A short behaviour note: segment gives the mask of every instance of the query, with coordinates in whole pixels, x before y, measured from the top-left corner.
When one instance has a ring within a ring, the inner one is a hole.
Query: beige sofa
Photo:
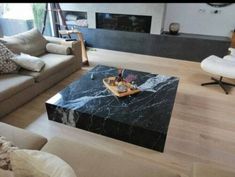
[[[40,57],[45,63],[45,67],[43,68],[41,72],[33,72],[21,69],[18,74],[4,74],[0,75],[0,117],[2,117],[28,101],[43,91],[47,89],[73,72],[81,68],[82,61],[80,41],[65,41],[64,39],[52,37],[43,37],[39,31],[33,28],[32,30],[12,36],[4,38],[0,38],[0,42],[4,43],[9,49],[15,53],[19,54],[21,52]],[[64,55],[51,53],[46,52],[46,44],[49,42],[67,46],[71,48],[72,54],[68,55]]]
[[[89,146],[82,143],[79,139],[75,142],[57,137],[55,137],[48,141],[47,139],[41,136],[19,128],[0,122],[0,136],[3,136],[14,143],[17,147],[24,149],[30,149],[39,150],[51,153],[56,155],[61,158],[69,164],[74,170],[78,177],[185,177],[188,175],[182,175],[177,172],[167,168],[160,167],[160,165],[155,162],[148,161],[138,156],[133,155],[129,154],[123,154],[114,150],[110,151]],[[231,170],[224,167],[200,163],[194,163],[191,172],[190,177],[235,177],[235,172],[231,171]]]
[[[178,173],[171,171],[170,169],[159,167],[159,165],[155,163],[147,161],[139,157],[132,155],[124,155],[114,151],[110,152],[110,151],[98,149],[98,148],[85,145],[80,141],[75,142],[57,137],[55,137],[48,141],[43,137],[30,132],[4,123],[0,123],[0,135],[5,137],[16,145],[20,148],[40,150],[54,154],[61,158],[69,164],[74,170],[78,177],[181,177]]]

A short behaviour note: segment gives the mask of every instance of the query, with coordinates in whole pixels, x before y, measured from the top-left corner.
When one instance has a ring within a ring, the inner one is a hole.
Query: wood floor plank
[[[222,89],[217,86],[211,86],[201,87],[201,83],[210,81],[210,75],[201,70],[200,63],[173,59],[122,52],[101,49],[97,49],[92,51],[88,51],[88,55],[90,66],[76,72],[41,94],[29,102],[8,115],[2,118],[1,121],[17,126],[42,135],[49,139],[55,136],[58,136],[77,141],[81,141],[90,145],[113,152],[125,154],[133,154],[157,163],[162,166],[168,167],[185,175],[189,175],[193,162],[199,162],[212,163],[225,166],[235,169],[235,88],[232,88],[229,95],[225,95]],[[162,153],[96,134],[79,129],[71,127],[48,120],[45,105],[45,101],[72,82],[78,79],[88,71],[98,64],[125,68],[179,77],[180,80],[166,142],[165,151],[166,152]],[[230,82],[235,83],[235,80],[225,79]]]

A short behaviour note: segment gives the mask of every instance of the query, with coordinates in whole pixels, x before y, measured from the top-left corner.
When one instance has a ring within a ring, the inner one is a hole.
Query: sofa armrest
[[[80,69],[82,65],[82,54],[81,45],[81,41],[77,40],[79,41],[66,41],[65,39],[61,38],[54,37],[48,36],[44,36],[48,42],[62,45],[66,46],[71,48],[72,53],[75,57],[76,61],[75,63],[76,69]]]
[[[39,150],[47,143],[47,139],[44,137],[31,132],[5,123],[0,122],[0,136],[2,136],[6,137],[6,139],[10,141],[16,146],[23,149],[28,149]]]

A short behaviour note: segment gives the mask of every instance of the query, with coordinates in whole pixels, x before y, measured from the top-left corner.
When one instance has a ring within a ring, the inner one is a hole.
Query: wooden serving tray
[[[126,83],[126,84],[128,88],[127,92],[125,92],[119,93],[117,90],[117,86],[112,86],[108,84],[105,80],[108,79],[115,79],[115,77],[111,77],[103,79],[103,82],[106,87],[107,88],[115,95],[119,97],[122,97],[134,94],[140,92],[140,91],[139,89],[133,90],[130,89],[130,85],[131,85],[130,83]]]

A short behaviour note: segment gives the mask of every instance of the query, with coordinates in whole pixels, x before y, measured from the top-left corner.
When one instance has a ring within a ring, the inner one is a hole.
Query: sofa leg
[[[223,77],[220,77],[220,79],[216,79],[212,77],[211,76],[211,80],[215,81],[214,82],[202,83],[201,86],[210,85],[218,85],[216,84],[220,85],[220,86],[223,90],[225,93],[226,94],[228,94],[228,92],[226,88],[225,89],[225,85],[231,86],[235,86],[235,84],[224,82],[222,81]]]

